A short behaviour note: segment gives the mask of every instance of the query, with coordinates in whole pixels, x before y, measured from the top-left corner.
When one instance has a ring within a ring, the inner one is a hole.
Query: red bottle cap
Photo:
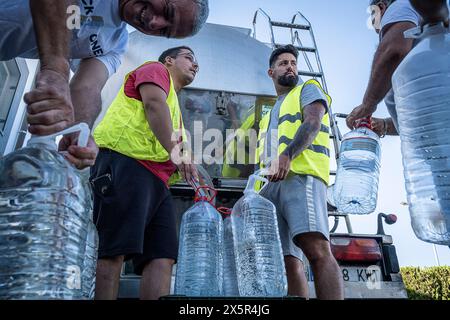
[[[363,118],[358,120],[357,119],[355,124],[356,128],[366,127],[367,128],[372,129],[372,118],[370,117],[366,117],[368,118]]]

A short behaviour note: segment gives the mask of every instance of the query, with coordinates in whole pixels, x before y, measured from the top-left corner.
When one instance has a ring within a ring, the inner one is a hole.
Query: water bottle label
[[[341,148],[341,152],[360,150],[372,152],[378,156],[380,156],[380,147],[377,141],[372,139],[362,138],[350,138],[352,139],[344,140],[342,143]]]

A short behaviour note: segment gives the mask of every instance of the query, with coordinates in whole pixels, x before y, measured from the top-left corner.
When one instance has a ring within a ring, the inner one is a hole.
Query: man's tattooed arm
[[[321,126],[322,119],[326,111],[324,105],[320,102],[317,101],[303,108],[303,115],[304,119],[302,124],[298,130],[293,140],[286,149],[283,154],[287,156],[292,160],[299,155],[310,146],[316,137],[320,130]]]

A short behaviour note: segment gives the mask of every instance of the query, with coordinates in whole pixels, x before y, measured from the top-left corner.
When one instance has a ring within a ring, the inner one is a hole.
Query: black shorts
[[[171,195],[165,183],[147,169],[136,160],[107,149],[100,149],[95,165],[91,169],[91,176],[90,180],[94,190],[94,219],[99,235],[99,247],[98,258],[114,257],[124,255],[126,260],[132,259],[136,274],[142,274],[143,269],[147,263],[154,259],[163,258],[177,260],[178,246],[176,227],[175,213]]]

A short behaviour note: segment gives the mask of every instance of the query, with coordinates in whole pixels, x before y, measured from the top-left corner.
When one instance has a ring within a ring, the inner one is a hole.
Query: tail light
[[[375,239],[368,239],[366,238],[356,239],[340,237],[331,238],[331,249],[334,256],[338,261],[353,262],[373,262],[382,260],[382,255],[380,247]]]

